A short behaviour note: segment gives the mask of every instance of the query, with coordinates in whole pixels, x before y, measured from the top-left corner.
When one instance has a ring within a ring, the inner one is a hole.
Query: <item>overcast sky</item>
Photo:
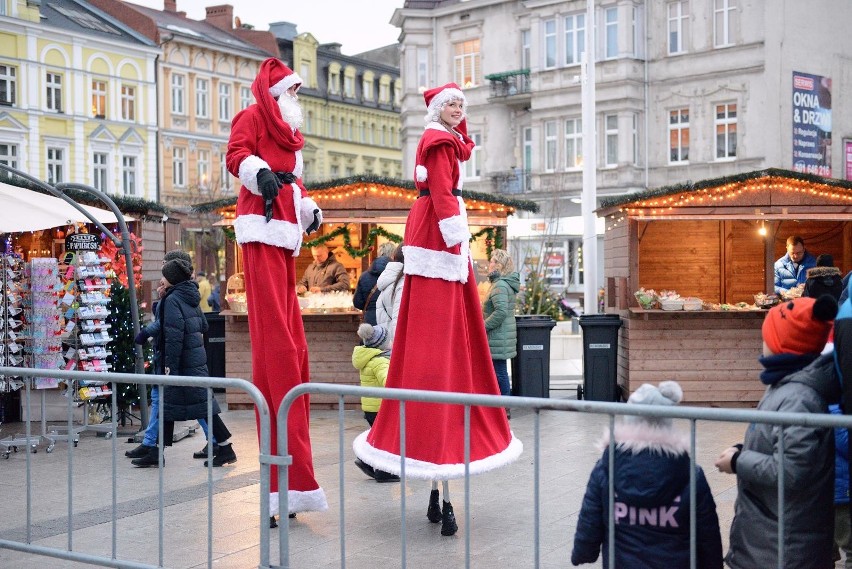
[[[340,43],[342,53],[352,55],[397,42],[400,30],[389,23],[395,9],[403,6],[404,0],[253,0],[240,2],[233,0],[177,0],[177,10],[187,12],[187,17],[197,20],[205,19],[205,7],[229,3],[234,6],[234,14],[244,24],[251,24],[258,30],[268,30],[269,22],[286,21],[295,23],[299,33],[309,32],[321,43]],[[157,9],[163,9],[163,0],[131,0],[133,3]]]

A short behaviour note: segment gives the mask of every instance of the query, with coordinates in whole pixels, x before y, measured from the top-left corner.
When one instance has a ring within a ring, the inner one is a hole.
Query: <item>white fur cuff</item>
[[[260,195],[257,183],[257,174],[262,168],[270,169],[268,163],[255,155],[250,155],[241,162],[239,168],[239,177],[243,185],[251,192],[256,195]]]
[[[417,165],[415,168],[415,177],[417,182],[423,182],[427,180],[427,176],[428,172],[424,165]]]
[[[263,215],[245,214],[237,217],[234,221],[234,227],[237,243],[241,245],[250,242],[257,242],[293,250],[296,257],[301,244],[302,230],[294,223],[276,219],[271,219],[268,223]]]
[[[467,223],[466,216],[457,215],[445,219],[439,220],[439,228],[447,247],[452,247],[470,239],[471,235]]]
[[[314,210],[320,209],[319,207],[313,199],[308,197],[301,198],[300,209],[300,217],[303,229],[307,229],[313,222],[314,218]],[[321,225],[322,222],[322,212],[321,210],[317,213]]]

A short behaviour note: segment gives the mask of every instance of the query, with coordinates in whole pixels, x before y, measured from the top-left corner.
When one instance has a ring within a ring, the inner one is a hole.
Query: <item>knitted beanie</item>
[[[191,279],[193,268],[191,264],[182,258],[175,258],[165,263],[162,268],[162,274],[171,285],[176,285],[180,283]]]
[[[176,249],[168,252],[164,255],[163,261],[164,263],[174,259],[182,259],[191,264],[192,262],[191,256],[186,252],[180,249]]]
[[[387,331],[384,326],[378,325],[374,326],[368,323],[362,323],[359,327],[357,332],[364,342],[366,347],[383,349],[389,347],[385,345],[387,338]]]
[[[836,300],[831,295],[823,295],[816,299],[805,297],[782,303],[770,309],[766,315],[762,329],[763,340],[771,351],[775,354],[819,354],[825,346],[838,308]]]
[[[683,392],[681,386],[675,381],[662,381],[658,387],[647,383],[643,384],[630,395],[627,404],[634,404],[672,406],[676,405],[682,401],[683,397]],[[667,418],[631,415],[625,415],[624,421],[630,423],[645,423],[654,426],[667,426],[671,423],[671,419]]]

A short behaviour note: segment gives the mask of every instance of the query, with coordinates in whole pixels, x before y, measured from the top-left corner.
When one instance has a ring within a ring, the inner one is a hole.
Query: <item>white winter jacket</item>
[[[392,261],[387,263],[385,268],[378,278],[376,286],[380,293],[376,302],[376,323],[385,327],[388,334],[388,342],[392,347],[401,301],[404,282],[404,277],[397,280],[397,276],[403,271],[403,263]]]

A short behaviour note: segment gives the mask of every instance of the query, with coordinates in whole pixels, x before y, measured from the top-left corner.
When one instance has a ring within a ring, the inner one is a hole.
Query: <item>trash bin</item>
[[[208,312],[204,313],[208,323],[208,330],[204,335],[204,344],[207,356],[208,372],[211,377],[225,377],[225,317],[218,312]]]
[[[550,352],[550,333],[556,322],[548,315],[517,315],[516,319],[517,331],[517,355],[512,360],[512,395],[519,396],[549,398],[549,392],[550,370],[549,366]]]
[[[623,323],[620,316],[611,314],[581,315],[578,321],[582,329],[583,337],[584,391],[583,396],[586,400],[612,402],[618,401],[620,395],[617,383],[618,332]]]

